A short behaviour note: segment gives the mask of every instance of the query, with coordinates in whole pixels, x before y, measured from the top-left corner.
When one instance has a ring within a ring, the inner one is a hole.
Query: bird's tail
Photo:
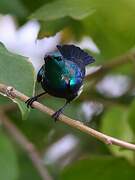
[[[87,65],[94,62],[95,60],[92,56],[88,55],[89,54],[83,51],[83,50],[78,47],[74,45],[64,45],[60,46],[62,45],[57,45],[57,47],[60,52],[64,58],[71,59],[71,58],[80,59],[83,61],[84,65]]]

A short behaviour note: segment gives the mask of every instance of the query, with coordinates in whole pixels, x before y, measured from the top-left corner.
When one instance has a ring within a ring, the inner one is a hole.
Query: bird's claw
[[[37,100],[37,98],[36,97],[32,97],[28,99],[25,103],[26,103],[28,108],[30,107],[33,108],[32,105],[33,102]]]
[[[63,111],[59,110],[55,112],[52,116],[53,119],[54,117],[55,122],[59,120],[58,119],[60,115],[62,112]]]

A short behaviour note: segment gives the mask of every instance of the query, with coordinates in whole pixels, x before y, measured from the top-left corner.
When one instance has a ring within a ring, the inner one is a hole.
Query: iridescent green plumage
[[[40,73],[41,77],[42,75],[42,80],[41,82],[42,86],[45,90],[45,91],[54,96],[65,98],[68,100],[72,100],[76,95],[77,97],[77,92],[79,89],[82,83],[84,77],[82,75],[81,71],[75,63],[71,61],[67,61],[66,59],[62,60],[63,59],[59,56],[48,56],[45,61],[45,64],[44,64],[39,72],[38,77]]]

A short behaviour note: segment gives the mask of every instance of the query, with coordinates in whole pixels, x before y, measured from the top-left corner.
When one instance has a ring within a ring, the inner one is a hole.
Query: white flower
[[[6,16],[0,16],[0,40],[7,48],[9,50],[18,54],[28,57],[34,66],[36,71],[41,67],[41,64],[43,64],[43,59],[46,53],[52,51],[56,48],[56,45],[60,43],[61,35],[62,34],[58,33],[54,36],[52,37],[46,38],[39,40],[37,40],[37,35],[39,31],[40,27],[39,23],[36,21],[29,21],[24,25],[18,29],[16,24],[15,21],[12,16],[8,15],[4,15]]]

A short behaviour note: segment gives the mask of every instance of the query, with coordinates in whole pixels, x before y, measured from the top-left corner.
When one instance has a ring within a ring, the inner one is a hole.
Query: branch
[[[135,52],[130,52],[128,53],[127,53],[114,59],[108,61],[110,62],[103,65],[103,66],[96,71],[87,75],[86,78],[88,80],[90,80],[96,77],[103,77],[101,76],[105,74],[112,69],[117,67],[128,63],[132,63],[134,61],[135,57]]]
[[[49,175],[48,171],[43,164],[41,158],[34,145],[26,139],[26,138],[13,123],[12,124],[10,120],[4,113],[4,111],[3,113],[1,108],[0,115],[0,119],[7,132],[12,136],[17,143],[21,146],[24,151],[26,151],[29,157],[32,161],[35,167],[39,173],[43,180],[52,180],[51,176]]]
[[[92,136],[105,143],[106,144],[108,144],[113,145],[111,144],[117,145],[124,148],[132,150],[135,150],[135,144],[133,144],[120,140],[104,134],[93,129],[76,120],[70,118],[64,115],[60,115],[59,120],[60,121],[70,126],[83,132]],[[12,87],[7,86],[3,84],[0,84],[0,92],[7,95],[11,98],[15,98],[19,99],[24,102],[28,99],[29,99],[29,97],[23,94]],[[46,113],[51,116],[54,112],[53,110],[43,105],[38,102],[34,101],[33,105],[32,106],[36,109],[37,109],[42,112]]]

